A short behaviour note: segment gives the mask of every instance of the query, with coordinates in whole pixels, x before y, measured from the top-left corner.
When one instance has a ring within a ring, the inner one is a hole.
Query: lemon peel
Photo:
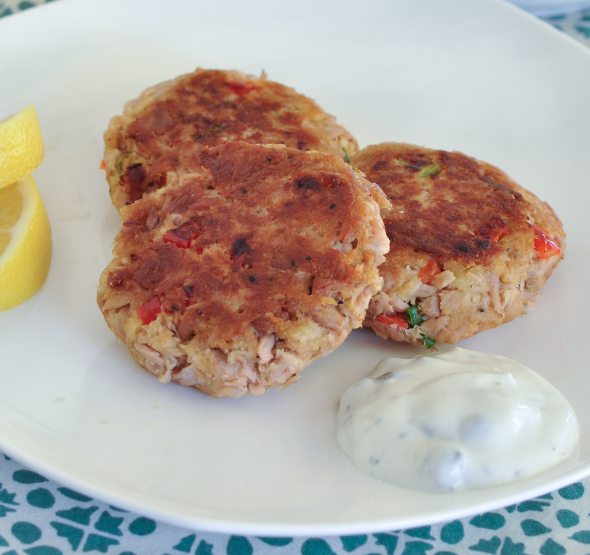
[[[0,120],[0,188],[9,185],[31,173],[43,160],[45,150],[37,113],[33,105],[31,104],[13,116]]]
[[[7,310],[23,302],[35,294],[44,282],[48,273],[52,250],[51,229],[43,201],[31,176],[25,177],[10,185],[0,188],[0,311]]]

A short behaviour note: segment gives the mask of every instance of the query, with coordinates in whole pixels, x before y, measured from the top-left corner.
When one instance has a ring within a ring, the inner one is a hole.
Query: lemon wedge
[[[11,184],[29,174],[40,164],[44,156],[44,145],[38,118],[35,107],[31,104],[18,113],[12,116],[0,121],[0,188]]]
[[[52,250],[51,229],[43,202],[31,175],[25,177],[9,185],[0,188],[0,311],[7,310],[23,302],[36,293],[45,280],[48,273]]]

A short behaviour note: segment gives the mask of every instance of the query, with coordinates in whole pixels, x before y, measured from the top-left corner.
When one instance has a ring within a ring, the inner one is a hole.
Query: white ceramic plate
[[[519,10],[494,0],[340,0],[332,2],[220,1],[64,0],[0,20],[0,111],[6,116],[33,102],[39,112],[47,148],[46,160],[34,174],[53,223],[54,255],[48,280],[40,293],[21,306],[0,314],[0,449],[46,475],[83,492],[146,515],[194,528],[248,534],[344,534],[402,528],[448,520],[516,502],[563,486],[590,474],[590,375],[588,366],[589,248],[590,153],[590,52]],[[362,145],[391,140],[459,150],[497,165],[555,207],[568,233],[567,257],[546,286],[545,295],[531,315],[461,343],[462,347],[509,356],[534,369],[559,388],[573,404],[581,422],[581,454],[553,471],[510,485],[454,495],[426,495],[386,485],[360,474],[339,449],[335,439],[335,413],[340,394],[385,356],[414,354],[413,349],[378,339],[368,331],[356,331],[340,350],[308,367],[297,385],[256,398],[217,400],[171,384],[165,386],[139,368],[107,328],[94,301],[99,274],[110,259],[110,247],[119,225],[100,166],[103,133],[111,116],[121,112],[124,103],[149,86],[199,66],[266,73],[314,98],[354,133]]]

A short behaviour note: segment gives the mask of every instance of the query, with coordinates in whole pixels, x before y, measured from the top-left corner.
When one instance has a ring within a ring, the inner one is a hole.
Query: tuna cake
[[[196,388],[215,397],[239,397],[249,394],[261,395],[268,388],[293,384],[307,364],[339,347],[353,328],[361,327],[369,301],[382,287],[377,267],[390,247],[379,211],[389,203],[382,192],[338,157],[318,152],[303,152],[282,146],[231,142],[215,147],[206,147],[198,154],[203,173],[177,185],[164,188],[122,209],[123,226],[114,243],[114,259],[101,275],[97,302],[110,328],[128,347],[137,362],[164,383],[171,381]]]
[[[436,343],[453,343],[508,322],[521,315],[538,299],[542,287],[563,256],[565,237],[560,221],[549,206],[518,185],[499,169],[459,153],[431,150],[406,144],[387,143],[365,148],[352,159],[353,165],[365,173],[369,180],[379,185],[391,201],[391,208],[382,211],[387,234],[391,242],[390,251],[379,270],[384,280],[383,290],[372,298],[364,325],[373,329],[380,337],[431,347]]]
[[[264,75],[259,78],[236,71],[226,71],[197,69],[194,73],[182,76],[148,89],[137,99],[126,103],[122,116],[113,117],[104,136],[106,174],[113,204],[118,208],[142,198],[146,194],[165,185],[181,182],[194,173],[201,149],[230,141],[244,141],[257,144],[284,144],[302,151],[315,150],[337,155],[347,160],[357,151],[356,142],[351,135],[313,101],[290,88],[266,79]]]

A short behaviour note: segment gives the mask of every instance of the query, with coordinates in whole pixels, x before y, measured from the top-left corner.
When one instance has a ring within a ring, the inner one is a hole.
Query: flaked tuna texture
[[[371,299],[364,325],[371,328],[381,337],[428,347],[445,343],[450,344],[511,321],[524,314],[539,298],[541,289],[562,258],[565,248],[565,235],[561,223],[550,206],[517,184],[499,169],[457,152],[438,151],[400,143],[385,143],[368,147],[354,156],[351,163],[371,181],[379,185],[391,201],[391,206],[383,209],[382,214],[391,245],[385,263],[378,269],[384,281],[383,289]]]
[[[357,151],[356,140],[330,115],[325,112],[312,100],[298,93],[293,89],[267,79],[265,75],[257,77],[233,70],[229,71],[198,69],[194,72],[152,87],[125,105],[122,115],[113,117],[104,136],[106,175],[113,203],[118,209],[141,198],[166,185],[173,185],[191,178],[198,167],[199,153],[203,148],[222,144],[229,141],[244,141],[255,144],[282,144],[303,151],[315,150],[332,154],[347,159]]]
[[[336,156],[276,146],[232,142],[201,151],[199,162],[204,171],[189,181],[162,189],[122,210],[123,227],[115,241],[113,259],[101,276],[97,301],[110,328],[128,347],[137,362],[164,383],[172,381],[220,398],[263,394],[268,388],[296,383],[304,366],[336,349],[353,329],[361,326],[371,298],[380,291],[382,282],[377,268],[390,246],[379,210],[389,204],[382,191]]]

